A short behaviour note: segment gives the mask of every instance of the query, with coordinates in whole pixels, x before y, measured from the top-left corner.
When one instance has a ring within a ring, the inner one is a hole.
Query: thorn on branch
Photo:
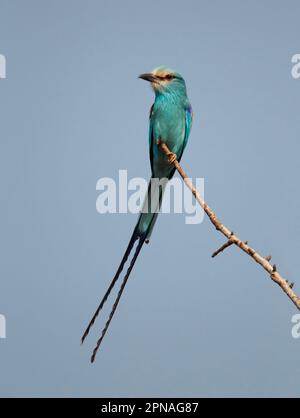
[[[269,262],[270,260],[271,262],[272,256],[270,255],[266,257],[265,256],[265,260]]]
[[[289,286],[291,289],[293,288],[295,283],[293,282],[291,282]]]
[[[273,272],[274,274],[277,270],[277,267],[275,263],[273,266]]]

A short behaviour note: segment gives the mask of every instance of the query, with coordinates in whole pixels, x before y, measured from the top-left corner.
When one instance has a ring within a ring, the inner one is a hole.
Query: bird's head
[[[171,93],[175,93],[181,91],[186,92],[185,82],[182,76],[177,72],[173,70],[163,66],[156,68],[151,72],[142,74],[138,77],[150,82],[154,91],[156,94]]]

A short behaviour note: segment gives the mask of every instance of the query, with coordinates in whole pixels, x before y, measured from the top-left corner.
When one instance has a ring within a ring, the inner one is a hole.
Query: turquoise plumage
[[[116,309],[130,274],[137,258],[144,243],[149,241],[161,204],[166,181],[161,188],[154,180],[171,179],[175,171],[174,167],[170,162],[167,157],[159,147],[157,141],[159,140],[167,145],[170,150],[175,154],[178,161],[180,161],[188,140],[192,123],[192,109],[187,94],[185,81],[179,73],[165,67],[158,67],[150,73],[143,74],[139,77],[150,82],[155,93],[155,101],[151,108],[150,115],[149,138],[149,145],[151,169],[152,174],[143,208],[129,243],[119,267],[109,287],[88,326],[82,337],[83,342],[121,273],[136,241],[138,241],[134,254],[122,283],[111,312],[104,328],[91,357],[91,361],[94,361],[97,351],[105,335]]]

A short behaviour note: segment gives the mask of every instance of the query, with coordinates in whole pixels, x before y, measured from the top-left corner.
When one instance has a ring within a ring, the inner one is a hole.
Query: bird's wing
[[[178,160],[179,162],[181,158],[184,150],[187,144],[188,140],[192,125],[193,119],[193,113],[191,105],[188,105],[188,106],[185,111],[185,132],[183,145],[181,154],[178,156]]]
[[[153,132],[153,113],[154,105],[153,103],[150,109],[149,122],[149,148],[150,158],[151,170],[153,176],[153,147],[154,143]]]
[[[183,145],[181,151],[179,155],[177,155],[177,160],[179,163],[181,159],[185,148],[187,144],[192,125],[193,117],[193,113],[191,105],[189,104],[185,110],[185,128]],[[171,179],[173,176],[176,170],[176,168],[174,167],[171,172],[168,178]]]

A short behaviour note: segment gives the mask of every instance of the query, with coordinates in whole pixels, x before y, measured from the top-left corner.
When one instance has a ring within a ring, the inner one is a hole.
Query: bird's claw
[[[171,152],[171,153],[168,154],[168,162],[171,166],[177,159],[177,155],[176,154]]]

